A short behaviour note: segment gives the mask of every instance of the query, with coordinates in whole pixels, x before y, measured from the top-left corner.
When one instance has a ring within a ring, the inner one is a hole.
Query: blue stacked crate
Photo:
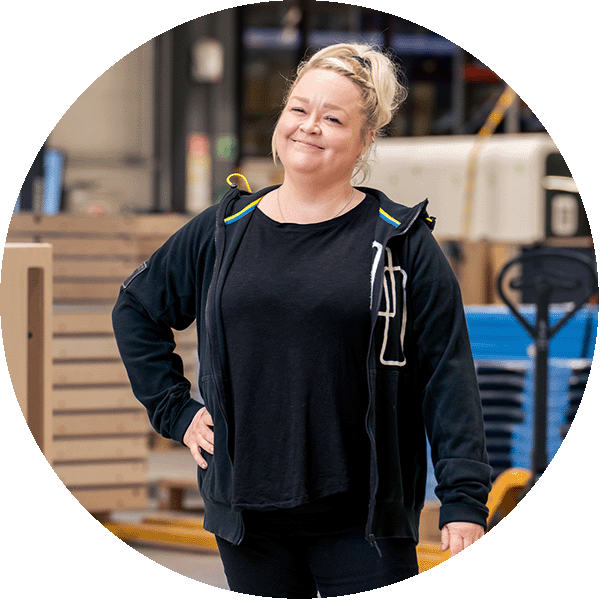
[[[554,359],[550,358],[548,366],[547,426],[547,439],[546,448],[549,461],[554,457],[560,446],[561,442],[560,429],[564,418],[564,414],[568,401],[568,382],[571,371],[571,361],[567,359]],[[514,444],[512,452],[512,458],[513,466],[523,468],[531,468],[531,455],[533,443],[534,411],[533,367],[528,373],[526,380],[525,407],[525,420],[515,429]]]
[[[474,358],[478,364],[499,362],[510,368],[525,369],[523,400],[523,422],[514,424],[513,447],[511,451],[511,467],[530,468],[533,442],[533,411],[534,341],[511,313],[506,306],[467,306],[465,310]],[[565,414],[569,407],[569,379],[573,366],[591,360],[598,323],[598,307],[589,305],[581,309],[550,341],[548,408],[548,438],[547,443],[548,459],[551,460],[559,449],[565,427]],[[429,463],[426,495],[427,499],[434,499],[435,479],[431,463]],[[550,324],[555,322],[565,313],[561,305],[550,308]],[[523,315],[534,323],[536,311],[534,306],[521,307]],[[589,331],[593,332],[590,340]]]
[[[525,381],[527,370],[526,366],[515,365],[513,361],[506,362],[500,361],[477,363],[477,375],[482,404],[486,443],[489,461],[492,468],[492,481],[505,470],[513,466],[512,457],[515,430],[524,420],[524,399]]]
[[[565,409],[563,422],[560,427],[560,437],[564,439],[572,423],[581,402],[590,372],[591,365],[591,361],[587,360],[583,360],[578,364],[574,364],[569,378],[568,397],[567,405]]]

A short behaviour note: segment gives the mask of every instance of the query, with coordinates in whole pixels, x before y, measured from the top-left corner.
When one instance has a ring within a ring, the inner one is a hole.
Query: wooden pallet
[[[70,215],[37,216],[20,212],[14,215],[8,231],[8,240],[14,242],[43,242],[51,246],[50,302],[52,306],[51,351],[50,437],[53,451],[52,466],[63,482],[88,511],[98,516],[116,510],[138,509],[147,507],[147,465],[150,427],[145,409],[134,398],[117,348],[112,329],[111,312],[122,281],[189,219],[182,215],[100,216]],[[196,393],[197,366],[195,332],[193,327],[185,332],[176,332],[175,338],[189,378]]]
[[[450,550],[443,552],[440,549],[440,544],[435,542],[421,541],[417,547],[417,556],[419,568],[419,573],[426,571],[438,565],[450,557]]]
[[[5,355],[14,391],[19,405],[34,438],[47,461],[51,463],[53,454],[52,441],[52,249],[48,244],[6,244],[4,251],[0,289],[0,312],[2,319],[2,331]]]
[[[112,331],[110,307],[72,306],[54,306],[53,364],[54,386],[53,438],[54,454],[53,468],[61,480],[84,507],[93,514],[104,514],[114,510],[140,509],[147,507],[147,482],[148,432],[150,428],[145,410],[134,397],[131,391],[126,372],[120,359]]]
[[[162,510],[177,511],[181,512],[191,510],[184,507],[184,500],[186,491],[198,492],[198,482],[194,479],[175,479],[171,478],[167,479],[162,478],[153,482],[153,485],[157,487],[158,494],[161,499],[160,507]],[[197,512],[204,509],[193,510]]]
[[[138,265],[149,257],[171,234],[184,225],[189,218],[181,215],[142,215],[129,217],[112,215],[94,216],[61,214],[36,216],[30,213],[17,213],[13,217],[9,226],[7,240],[11,242],[23,242],[50,243],[53,249],[53,284],[55,304],[113,305],[118,294],[120,284]]]
[[[215,535],[203,529],[203,519],[190,517],[175,517],[167,515],[156,514],[145,518],[140,523],[124,522],[104,522],[103,525],[116,536],[125,541],[164,546],[174,549],[198,550],[207,551],[218,551]]]

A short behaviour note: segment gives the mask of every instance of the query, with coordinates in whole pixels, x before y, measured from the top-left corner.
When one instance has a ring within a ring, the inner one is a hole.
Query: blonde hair
[[[407,89],[403,73],[387,54],[375,46],[355,43],[343,43],[325,47],[299,65],[294,78],[285,96],[284,105],[286,105],[296,85],[303,75],[313,69],[329,69],[347,77],[359,87],[362,99],[360,108],[365,116],[363,131],[364,141],[369,149],[358,159],[354,172],[354,177],[361,173],[363,181],[368,175],[369,168],[368,162],[372,146],[368,141],[369,132],[374,131],[376,136],[381,136],[385,127],[389,124],[407,96]],[[272,135],[272,148],[273,160],[277,163],[276,139],[277,125]]]

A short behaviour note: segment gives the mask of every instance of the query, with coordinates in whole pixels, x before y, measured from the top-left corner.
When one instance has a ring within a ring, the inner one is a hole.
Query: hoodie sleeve
[[[184,375],[182,359],[175,352],[173,329],[182,330],[191,325],[196,319],[198,284],[202,279],[201,267],[203,257],[212,245],[207,241],[213,239],[210,216],[191,221],[178,231],[122,284],[117,301],[112,312],[113,327],[119,351],[129,377],[134,395],[146,408],[153,428],[162,436],[183,443],[183,437],[194,416],[201,406],[190,394],[191,385]]]
[[[423,376],[423,413],[438,485],[435,491],[442,504],[440,512],[440,529],[448,522],[463,521],[481,524],[485,529],[488,512],[486,504],[491,485],[491,469],[488,463],[480,395],[459,285],[449,263],[426,225],[419,221],[411,238],[412,273],[411,300],[413,316],[413,327]]]

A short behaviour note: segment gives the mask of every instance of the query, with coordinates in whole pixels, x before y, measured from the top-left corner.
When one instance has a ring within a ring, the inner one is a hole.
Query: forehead
[[[339,106],[349,112],[360,109],[359,103],[361,99],[360,88],[346,76],[329,69],[311,69],[303,75],[296,83],[290,95],[290,99],[296,96],[305,98],[312,102],[325,103]]]

